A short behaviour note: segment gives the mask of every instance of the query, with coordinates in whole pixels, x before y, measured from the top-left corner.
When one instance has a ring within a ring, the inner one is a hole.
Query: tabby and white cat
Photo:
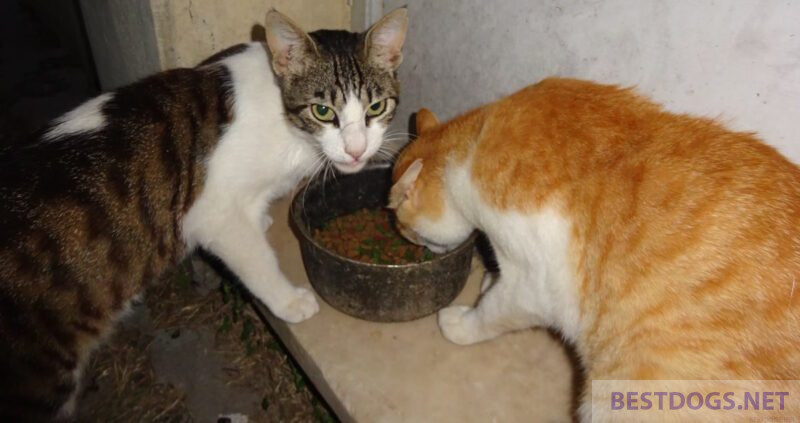
[[[429,111],[421,110],[417,118],[419,138],[405,149],[396,162],[390,206],[395,208],[399,226],[408,239],[443,252],[461,243],[476,228],[485,232],[493,245],[500,268],[499,278],[487,275],[477,307],[453,306],[441,310],[437,318],[445,338],[464,345],[488,340],[509,331],[533,327],[553,327],[574,344],[587,375],[580,413],[584,421],[608,421],[610,415],[591,415],[591,380],[667,379],[800,380],[800,180],[800,169],[750,134],[731,132],[709,120],[671,114],[629,90],[576,80],[548,79],[499,101],[440,125]],[[733,415],[711,411],[714,419]]]
[[[292,285],[282,273],[264,234],[271,221],[266,212],[270,202],[290,191],[302,178],[330,163],[343,172],[357,172],[381,148],[384,131],[392,118],[399,98],[396,74],[407,27],[407,11],[398,8],[362,34],[322,29],[308,34],[275,10],[266,15],[267,46],[257,43],[237,46],[210,58],[196,68],[169,70],[93,99],[55,120],[32,141],[4,150],[0,156],[0,340],[0,421],[48,420],[54,416],[68,416],[73,412],[81,369],[92,349],[109,333],[117,319],[145,286],[199,245],[218,256],[275,315],[291,323],[307,319],[319,310],[312,292]]]

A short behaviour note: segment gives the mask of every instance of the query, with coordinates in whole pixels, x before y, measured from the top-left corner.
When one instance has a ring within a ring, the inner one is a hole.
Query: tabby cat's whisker
[[[311,166],[312,171],[307,179],[307,184],[311,184],[319,174],[325,165],[327,160],[324,154],[318,152],[316,156],[315,160]],[[304,186],[303,190],[303,194],[301,198],[301,204],[305,209],[305,202],[307,191]]]
[[[392,132],[388,132],[384,135],[388,136],[399,135],[409,136],[413,137],[417,135],[412,133],[400,131],[390,131]]]
[[[335,169],[333,168],[332,163],[329,163],[329,169],[333,180],[336,181],[337,177],[337,173]]]
[[[414,137],[410,137],[403,135],[387,135],[383,137],[384,142],[385,141],[390,140],[390,141],[397,140],[412,140],[416,138]]]
[[[380,158],[390,160],[394,159],[397,152],[395,151],[386,151],[382,149],[378,149],[375,154]]]

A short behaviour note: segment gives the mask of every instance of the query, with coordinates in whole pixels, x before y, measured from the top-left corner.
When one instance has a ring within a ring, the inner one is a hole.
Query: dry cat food
[[[405,240],[390,223],[389,213],[385,210],[362,209],[350,214],[331,219],[320,229],[314,230],[314,237],[322,246],[348,258],[369,263],[384,264],[405,264],[422,262],[433,258],[433,253],[425,247],[418,246]]]

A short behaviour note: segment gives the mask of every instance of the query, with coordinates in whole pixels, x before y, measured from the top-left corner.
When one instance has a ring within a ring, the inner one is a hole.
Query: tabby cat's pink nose
[[[358,160],[364,153],[366,149],[366,144],[360,144],[358,145],[345,145],[345,152],[349,155],[355,160]]]

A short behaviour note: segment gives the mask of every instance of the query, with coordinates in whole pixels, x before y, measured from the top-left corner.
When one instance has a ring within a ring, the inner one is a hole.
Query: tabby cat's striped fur
[[[191,69],[169,70],[91,100],[44,127],[35,140],[9,147],[0,154],[0,421],[44,421],[73,414],[81,369],[92,349],[106,336],[129,304],[144,288],[198,245],[220,257],[248,289],[278,316],[292,323],[308,318],[319,309],[312,292],[292,285],[281,273],[263,234],[270,222],[266,209],[271,201],[292,189],[300,179],[330,162],[346,171],[357,171],[379,147],[398,95],[394,75],[406,29],[405,9],[390,13],[363,35],[331,30],[307,34],[274,10],[267,15],[268,46],[258,43],[234,47]],[[311,104],[323,103],[347,119],[349,133],[343,134],[331,123],[309,124]],[[363,100],[388,102],[383,114],[366,119]],[[343,61],[361,69],[358,73],[335,72],[332,65]]]

